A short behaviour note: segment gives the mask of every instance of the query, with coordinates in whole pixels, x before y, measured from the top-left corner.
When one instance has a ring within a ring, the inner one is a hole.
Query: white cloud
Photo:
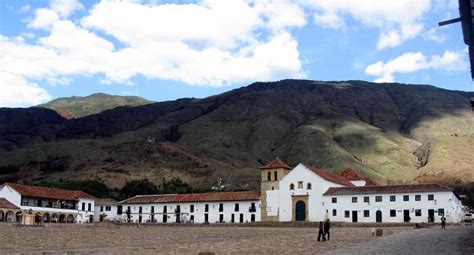
[[[47,92],[47,91],[40,87],[35,83],[28,82],[26,79],[4,72],[0,72],[0,106],[7,107],[20,107],[39,104],[47,100],[51,100],[51,96]]]
[[[438,35],[437,32],[438,29],[434,28],[432,28],[424,33],[423,34],[423,38],[424,40],[428,40],[433,41],[437,43],[442,43],[444,42],[446,38],[445,35]]]
[[[31,6],[29,5],[24,5],[20,7],[19,11],[20,13],[24,13],[28,12],[31,8]]]
[[[374,80],[376,82],[394,82],[394,75],[397,73],[412,73],[421,70],[426,70],[430,69],[449,72],[453,71],[464,70],[467,68],[467,64],[464,51],[459,51],[457,52],[446,50],[443,55],[434,55],[430,57],[426,57],[422,52],[409,52],[390,60],[386,63],[379,61],[370,65],[365,69],[365,73],[369,75],[379,77]]]
[[[419,21],[430,8],[431,4],[430,0],[419,0],[415,1],[409,0],[385,1],[375,0],[366,0],[362,1],[358,0],[313,0],[308,2],[315,12],[313,17],[315,23],[325,27],[336,28],[346,27],[344,17],[349,16],[354,19],[369,27],[375,27],[380,29],[380,36],[377,45],[379,49],[398,46],[405,41],[418,35],[421,31],[422,25]]]
[[[27,42],[22,38],[0,36],[0,72],[4,72],[30,84],[35,80],[45,80],[54,84],[66,84],[74,80],[74,76],[87,76],[98,75],[102,83],[109,84],[113,83],[132,84],[133,77],[140,75],[150,78],[175,80],[198,86],[219,86],[250,81],[305,77],[298,50],[298,44],[289,31],[292,27],[303,27],[306,23],[305,13],[299,4],[291,2],[271,1],[251,3],[244,0],[221,1],[207,0],[194,4],[145,4],[123,1],[114,2],[104,1],[98,3],[91,8],[87,15],[76,21],[69,19],[72,13],[84,7],[76,1],[59,1],[53,0],[48,7],[35,10],[34,16],[28,23],[28,28],[45,30],[47,35],[37,37],[34,44]],[[119,42],[116,46],[107,38],[114,38]]]
[[[77,0],[52,0],[50,4],[50,8],[57,13],[62,17],[66,17],[73,13],[75,11],[81,10],[84,8],[82,4]]]

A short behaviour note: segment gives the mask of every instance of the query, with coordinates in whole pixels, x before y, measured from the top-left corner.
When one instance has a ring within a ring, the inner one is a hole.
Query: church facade
[[[347,169],[338,175],[331,174],[316,168],[300,164],[292,169],[280,159],[276,160],[261,168],[261,214],[262,221],[278,221],[282,222],[297,221],[322,221],[327,219],[338,222],[436,222],[440,223],[443,216],[450,222],[456,223],[461,221],[465,211],[460,199],[453,189],[439,184],[386,185],[381,187],[368,179],[361,176],[351,169]]]

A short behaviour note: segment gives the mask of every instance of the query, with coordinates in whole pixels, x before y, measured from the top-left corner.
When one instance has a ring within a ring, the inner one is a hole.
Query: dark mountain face
[[[470,168],[474,151],[474,117],[468,102],[473,93],[444,90],[430,86],[390,84],[376,84],[360,81],[334,82],[321,82],[298,80],[285,80],[271,83],[257,83],[219,95],[203,99],[184,99],[132,107],[121,107],[78,119],[65,120],[53,112],[42,109],[3,109],[0,113],[0,149],[4,151],[0,164],[20,164],[20,170],[13,174],[18,178],[56,178],[60,176],[107,178],[109,186],[118,186],[128,179],[146,177],[158,182],[171,176],[179,176],[195,185],[208,186],[221,176],[235,188],[254,188],[258,183],[258,166],[278,156],[293,165],[302,162],[337,172],[349,166],[380,182],[442,179],[474,181]],[[36,162],[43,162],[47,157],[69,162],[62,173],[46,174],[38,170]],[[42,152],[32,156],[36,150]]]

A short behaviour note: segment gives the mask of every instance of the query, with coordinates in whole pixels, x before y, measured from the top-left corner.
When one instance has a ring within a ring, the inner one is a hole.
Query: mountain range
[[[336,174],[349,167],[379,183],[438,182],[455,185],[461,185],[474,182],[474,174],[472,170],[474,150],[474,116],[469,103],[474,92],[450,91],[427,85],[413,85],[392,83],[378,84],[362,81],[343,81],[333,82],[302,80],[284,80],[277,82],[259,82],[221,94],[201,99],[185,98],[173,101],[151,103],[146,100],[137,100],[144,105],[103,108],[86,113],[63,114],[58,106],[59,99],[40,107],[24,108],[0,108],[0,181],[16,181],[39,182],[43,180],[71,179],[98,180],[113,188],[120,188],[128,181],[146,178],[159,185],[177,176],[194,187],[208,188],[220,181],[232,190],[253,190],[259,188],[260,174],[259,167],[278,157],[293,166],[301,162]],[[86,101],[74,104],[76,108],[86,109],[90,106]],[[107,106],[107,99],[97,101]]]

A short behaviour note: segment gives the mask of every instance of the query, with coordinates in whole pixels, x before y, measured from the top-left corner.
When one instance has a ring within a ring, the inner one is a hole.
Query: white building
[[[107,198],[103,199],[96,199],[95,201],[94,218],[94,222],[113,221],[122,221],[122,217],[123,212],[122,209],[122,205],[119,205],[117,201],[113,199]]]
[[[11,222],[16,222],[24,224],[57,223],[93,222],[94,208],[94,197],[84,192],[80,191],[50,188],[20,184],[7,183],[0,186],[0,197],[2,200],[3,207],[0,207],[0,221]]]
[[[214,223],[218,222],[235,223],[239,223],[260,221],[260,192],[224,192],[193,194],[176,194],[154,195],[147,195],[135,196],[118,203],[123,206],[123,218],[125,221],[141,223],[151,222],[162,223],[185,223],[189,222],[198,223]]]
[[[353,169],[346,169],[339,175],[331,174],[318,169],[300,164],[293,169],[278,159],[261,168],[262,172],[262,182],[261,186],[262,200],[262,221],[321,221],[327,219],[340,222],[440,222],[441,216],[445,216],[448,222],[460,222],[463,215],[462,205],[458,195],[451,188],[438,184],[391,185],[385,186],[378,186],[368,179],[360,176]]]

